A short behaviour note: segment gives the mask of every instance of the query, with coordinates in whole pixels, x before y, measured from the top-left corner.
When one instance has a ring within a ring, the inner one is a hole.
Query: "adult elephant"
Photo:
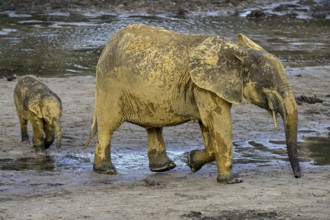
[[[284,121],[288,154],[295,177],[299,178],[301,174],[297,153],[297,105],[286,78],[284,68],[279,60],[242,34],[237,37],[239,42],[235,43],[219,35],[201,35],[183,34],[154,27],[142,25],[131,25],[114,34],[104,49],[99,59],[96,70],[96,90],[95,111],[90,135],[86,142],[87,146],[97,130],[98,134],[93,167],[96,172],[115,174],[116,170],[111,160],[110,143],[113,132],[124,122],[129,122],[146,128],[148,135],[148,150],[149,166],[152,171],[164,171],[174,168],[175,164],[168,158],[162,135],[162,127],[177,125],[192,120],[198,120],[200,125],[206,149],[193,151],[188,154],[188,164],[193,172],[197,171],[206,163],[216,160],[218,171],[217,182],[236,183],[242,180],[232,173],[232,134],[231,105],[241,103],[243,96],[248,101],[271,112],[276,118],[276,113],[280,114]]]

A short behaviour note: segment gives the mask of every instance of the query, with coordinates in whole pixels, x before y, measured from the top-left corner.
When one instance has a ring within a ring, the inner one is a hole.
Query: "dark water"
[[[316,165],[329,165],[330,163],[330,137],[326,138],[314,137],[306,137],[308,138],[304,138],[305,142],[300,143],[299,148],[300,146],[301,151],[305,153],[305,155],[313,159],[313,163]]]
[[[270,141],[257,142],[253,141],[243,142],[238,142],[234,143],[238,158],[236,162],[243,163],[255,163],[269,165],[278,163],[280,161],[289,161],[288,159],[285,140],[278,141],[268,140]],[[299,158],[300,162],[306,162],[313,165],[330,165],[330,137],[306,137],[298,143],[298,148]]]
[[[234,40],[238,32],[243,33],[262,45],[265,49],[280,57],[286,66],[295,67],[329,65],[330,59],[330,19],[301,19],[288,16],[272,16],[259,20],[251,20],[238,16],[191,16],[183,18],[171,17],[137,16],[118,16],[106,15],[98,16],[88,15],[48,14],[31,14],[19,15],[12,12],[0,13],[0,76],[15,74],[19,75],[32,74],[43,76],[94,75],[97,61],[103,47],[114,32],[130,24],[139,23],[153,25],[185,33],[195,33],[218,34],[223,35]]]
[[[51,155],[42,157],[24,158],[4,158],[0,159],[0,170],[13,170],[58,171],[67,171],[92,170],[93,154],[84,154]],[[251,141],[249,142],[235,142],[234,159],[234,164],[237,165],[242,164],[260,166],[275,166],[283,162],[288,162],[288,157],[286,151],[285,141],[269,141],[261,143]],[[305,162],[311,165],[330,165],[330,137],[309,137],[304,139],[304,141],[299,143],[300,162]],[[132,172],[136,171],[142,173],[149,173],[148,162],[147,156],[144,152],[126,151],[113,154],[113,161],[120,173]],[[177,164],[177,169],[188,169],[185,162],[184,152],[175,152],[171,151],[167,153],[172,160]],[[216,167],[214,163],[206,166]]]
[[[0,159],[0,170],[27,170],[46,171],[50,171],[73,170],[77,170],[90,168],[92,166],[91,159],[91,155],[81,154],[70,154],[66,155],[51,155],[35,157],[19,158],[10,158]]]

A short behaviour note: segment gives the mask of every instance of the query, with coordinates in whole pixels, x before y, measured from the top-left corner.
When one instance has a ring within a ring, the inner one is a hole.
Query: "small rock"
[[[297,102],[298,105],[300,105],[304,102],[309,104],[322,103],[323,101],[323,100],[315,96],[313,97],[309,97],[302,95],[300,96],[295,98]]]
[[[186,8],[180,7],[179,7],[177,11],[177,15],[180,16],[185,16],[188,11],[189,10],[184,9]]]
[[[16,74],[11,75],[13,76],[8,76],[6,77],[7,81],[12,81],[17,78]]]
[[[249,18],[262,18],[266,16],[265,12],[259,9],[258,10],[254,10],[249,13],[246,17]]]

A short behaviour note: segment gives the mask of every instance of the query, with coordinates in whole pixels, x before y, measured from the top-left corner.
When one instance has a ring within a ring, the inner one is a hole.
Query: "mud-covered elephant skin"
[[[19,80],[14,90],[14,99],[19,120],[21,129],[22,141],[25,142],[29,142],[29,136],[27,126],[28,120],[31,124],[33,129],[33,141],[37,153],[44,153],[54,141],[55,131],[56,131],[56,147],[60,149],[62,136],[61,129],[61,123],[60,121],[62,113],[62,104],[60,98],[43,83],[31,76],[25,76]]]
[[[97,132],[97,142],[94,158],[94,170],[103,173],[115,174],[116,170],[111,160],[110,143],[113,132],[124,122],[129,122],[146,128],[148,136],[148,152],[149,164],[151,171],[164,171],[174,168],[175,164],[167,156],[162,133],[162,127],[177,125],[192,120],[198,120],[200,126],[205,146],[205,150],[196,150],[188,153],[188,164],[193,172],[197,171],[205,164],[215,160],[218,167],[218,182],[236,183],[242,180],[232,173],[232,134],[231,105],[241,103],[243,96],[249,102],[267,110],[274,115],[275,122],[277,113],[281,115],[284,121],[288,154],[296,178],[301,176],[297,153],[297,105],[286,78],[285,71],[280,61],[244,35],[240,34],[236,43],[218,35],[201,35],[183,34],[154,27],[142,25],[131,25],[114,34],[104,49],[98,61],[96,72],[96,91],[94,119],[86,145]]]

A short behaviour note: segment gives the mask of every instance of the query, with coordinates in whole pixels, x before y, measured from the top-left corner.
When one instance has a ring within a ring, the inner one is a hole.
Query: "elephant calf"
[[[45,85],[45,84],[30,76],[26,76],[19,80],[14,90],[14,99],[18,116],[20,123],[22,139],[22,142],[29,142],[29,138],[27,126],[27,122],[30,121],[33,129],[34,136],[33,138],[37,153],[43,153],[54,141],[54,130],[56,130],[57,148],[60,148],[61,144],[61,136],[62,138],[60,120],[62,113],[62,106],[60,98]],[[43,133],[45,133],[45,139]]]

